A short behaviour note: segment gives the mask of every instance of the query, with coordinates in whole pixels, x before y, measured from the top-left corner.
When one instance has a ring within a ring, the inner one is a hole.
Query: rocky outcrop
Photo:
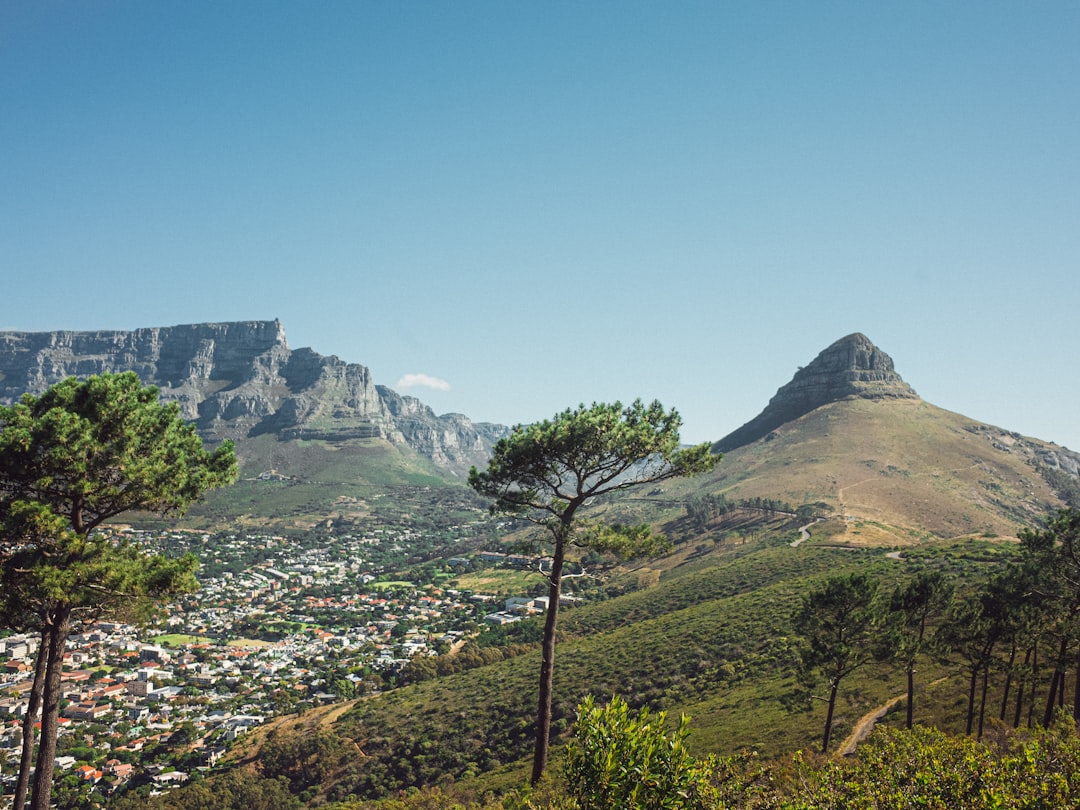
[[[854,333],[837,341],[824,350],[807,366],[799,369],[789,383],[779,389],[761,414],[715,444],[717,451],[726,452],[757,440],[784,424],[828,403],[850,398],[879,399],[883,398],[918,399],[916,392],[895,372],[892,359],[861,333]]]
[[[500,426],[476,425],[457,413],[438,417],[423,402],[374,384],[367,367],[320,355],[308,348],[289,349],[282,324],[277,320],[200,324],[121,331],[75,332],[0,332],[0,402],[11,403],[25,393],[39,393],[62,378],[132,370],[146,383],[159,387],[161,400],[179,403],[183,417],[195,423],[204,440],[214,442],[272,433],[283,439],[320,439],[330,441],[378,438],[409,446],[441,466],[457,470],[485,464],[492,442],[505,431]]]

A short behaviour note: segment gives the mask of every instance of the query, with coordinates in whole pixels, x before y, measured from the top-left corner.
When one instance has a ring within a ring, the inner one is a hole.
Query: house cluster
[[[223,700],[193,700],[197,656],[183,651],[173,655],[162,648],[141,642],[135,628],[120,623],[100,622],[69,638],[61,684],[61,709],[57,767],[62,779],[65,773],[88,786],[107,793],[128,782],[137,771],[141,753],[152,750],[182,755],[188,763],[206,764],[221,755],[239,714]],[[13,765],[18,763],[38,641],[29,635],[14,635],[0,640],[0,657],[6,657],[0,688],[0,755]],[[181,781],[175,768],[148,761],[142,769],[148,780],[171,786]],[[185,737],[183,749],[170,749],[169,743],[183,725],[196,732]],[[6,781],[13,769],[4,767]]]
[[[189,534],[139,535],[148,547],[195,548],[204,560],[200,590],[168,606],[156,627],[138,629],[118,622],[100,621],[71,635],[65,655],[57,771],[103,793],[132,782],[163,791],[183,782],[194,768],[210,768],[234,740],[272,715],[383,689],[394,684],[394,675],[414,656],[443,653],[487,625],[519,620],[546,610],[547,597],[503,599],[436,586],[384,581],[388,575],[365,560],[365,549],[406,544],[409,538],[388,530],[368,537],[347,537],[310,545],[265,536],[212,538]],[[0,773],[11,774],[17,763],[38,641],[34,635],[18,634],[0,638],[0,760],[9,763]],[[476,554],[463,558],[471,568],[494,565],[535,568],[540,560],[509,555]]]

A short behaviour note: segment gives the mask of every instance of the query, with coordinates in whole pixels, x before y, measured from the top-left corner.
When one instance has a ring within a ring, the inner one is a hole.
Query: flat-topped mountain
[[[25,393],[39,393],[62,378],[134,370],[144,383],[158,386],[162,400],[178,403],[184,418],[195,423],[204,440],[247,439],[270,433],[281,440],[298,439],[338,442],[356,439],[378,439],[409,447],[441,467],[461,472],[473,464],[484,464],[493,441],[504,432],[498,425],[475,424],[460,414],[438,416],[418,400],[373,383],[368,367],[316,353],[308,348],[290,349],[281,323],[277,320],[198,324],[119,331],[0,332],[0,401],[11,403]]]

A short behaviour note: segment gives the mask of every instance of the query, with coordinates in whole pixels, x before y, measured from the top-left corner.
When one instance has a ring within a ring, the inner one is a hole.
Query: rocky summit
[[[762,412],[752,420],[717,442],[716,449],[725,452],[758,440],[782,425],[826,404],[850,398],[873,399],[919,399],[918,395],[895,371],[892,359],[861,333],[854,333],[838,340],[825,349],[808,365],[799,369],[791,381],[779,389]]]
[[[368,367],[316,353],[309,348],[289,349],[282,323],[276,320],[197,324],[118,331],[0,332],[0,401],[10,404],[26,393],[37,394],[68,376],[84,378],[95,374],[135,371],[145,384],[158,386],[162,401],[178,403],[183,417],[195,423],[204,440],[242,439],[270,433],[281,439],[325,440],[380,439],[409,447],[443,467],[460,471],[474,464],[485,464],[492,443],[506,430],[499,425],[475,424],[460,414],[437,415],[420,401],[374,384]]]

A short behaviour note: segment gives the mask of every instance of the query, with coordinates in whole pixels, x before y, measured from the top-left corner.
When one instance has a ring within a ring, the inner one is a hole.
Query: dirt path
[[[858,721],[852,731],[842,744],[838,750],[842,756],[848,756],[854,753],[859,743],[863,741],[870,733],[878,721],[896,704],[906,699],[906,693],[894,697],[865,715]]]
[[[823,518],[819,518],[799,528],[800,537],[790,543],[791,547],[798,547],[801,543],[810,539],[809,528],[817,523],[822,522]]]
[[[877,722],[896,704],[906,699],[906,692],[890,699],[862,717],[856,724],[854,728],[838,750],[842,756],[847,756],[853,754],[859,744],[870,734]],[[947,676],[933,681],[927,686],[935,686],[947,680]]]

